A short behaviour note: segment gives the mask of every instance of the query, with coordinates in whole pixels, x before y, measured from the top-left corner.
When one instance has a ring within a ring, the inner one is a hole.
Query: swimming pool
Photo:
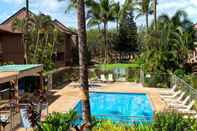
[[[134,93],[112,93],[96,92],[92,92],[91,91],[90,96],[91,115],[99,119],[111,120],[115,122],[131,123],[138,122],[148,122],[152,120],[154,112],[148,96],[146,94]],[[80,100],[75,107],[75,111],[81,116],[82,116],[82,104]]]

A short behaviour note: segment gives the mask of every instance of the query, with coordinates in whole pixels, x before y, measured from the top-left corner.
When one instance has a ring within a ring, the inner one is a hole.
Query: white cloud
[[[191,4],[195,4],[193,5],[197,6],[197,0],[190,0]]]
[[[22,0],[2,0],[3,2],[8,3],[20,5],[24,3],[26,1]]]

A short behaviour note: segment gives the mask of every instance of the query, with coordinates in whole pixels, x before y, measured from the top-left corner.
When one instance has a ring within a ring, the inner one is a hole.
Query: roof
[[[12,80],[16,80],[17,78],[18,73],[14,72],[0,72],[0,83],[4,83]]]
[[[62,32],[73,34],[77,35],[77,33],[73,31],[64,25],[59,21],[55,19],[53,22],[55,26],[59,28]]]
[[[42,71],[43,69],[43,65],[41,64],[25,64],[23,65],[6,65],[0,66],[0,71],[1,75],[3,73],[7,74],[8,73],[13,72],[17,74],[17,78],[19,78],[27,76],[31,76],[37,73]]]
[[[23,12],[26,11],[26,8],[24,7],[22,8],[15,13],[7,19],[1,23],[1,25],[5,24],[9,22],[15,18],[17,16]]]
[[[13,31],[12,28],[12,24],[11,24],[13,20],[17,18],[20,19],[24,19],[22,18],[26,17],[26,8],[24,7],[18,11],[11,16],[3,22],[0,24],[0,28],[3,28],[11,32],[17,32],[15,31]],[[60,31],[71,35],[74,34],[76,35],[76,33],[71,30],[64,25],[60,22],[58,20],[54,20],[53,22],[54,24]],[[29,11],[29,13],[31,16],[35,16],[35,14],[33,12]],[[20,31],[16,31],[18,32],[20,32]]]
[[[15,72],[19,72],[28,70],[34,68],[42,66],[41,64],[27,64],[23,65],[6,65],[0,66],[0,72],[11,72],[9,71],[13,72],[11,71]]]
[[[4,28],[0,26],[0,34],[3,34],[1,33],[6,34],[22,34],[19,32],[11,32],[11,31]]]

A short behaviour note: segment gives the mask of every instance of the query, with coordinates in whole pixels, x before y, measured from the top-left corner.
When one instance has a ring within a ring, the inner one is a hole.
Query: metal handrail
[[[182,79],[179,77],[175,75],[174,76],[174,77],[182,82],[184,83],[182,84],[184,84],[196,93],[197,93],[197,90],[192,87],[192,86],[187,83]]]

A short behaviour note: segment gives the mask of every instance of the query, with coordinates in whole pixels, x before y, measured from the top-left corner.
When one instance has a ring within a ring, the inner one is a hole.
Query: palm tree
[[[135,4],[133,0],[125,0],[124,4],[121,6],[120,6],[119,2],[117,3],[115,3],[114,8],[114,17],[116,21],[117,26],[116,24],[117,32],[119,28],[119,24],[121,20],[122,20],[127,16],[125,16],[129,11],[134,9],[134,6]]]
[[[182,10],[178,10],[172,17],[170,17],[166,14],[162,14],[164,15],[159,16],[157,21],[158,27],[162,27],[165,23],[169,23],[173,24],[175,29],[180,26],[184,28],[182,29],[189,30],[191,29],[193,24],[192,22],[188,20],[187,15],[187,13],[186,12]]]
[[[91,117],[90,108],[89,95],[88,78],[88,73],[87,56],[86,58],[87,50],[87,46],[86,31],[86,27],[85,10],[85,5],[84,0],[78,0],[77,3],[77,13],[78,27],[79,45],[79,55],[80,73],[80,77],[82,92],[82,96],[83,110],[84,111],[83,115],[84,121],[88,126],[84,126],[88,128],[89,128],[91,123]]]
[[[145,16],[146,20],[146,27],[148,31],[149,23],[149,14],[152,14],[151,5],[151,1],[149,0],[143,0],[137,4],[139,4],[139,6],[140,7],[136,8],[137,13],[138,11],[138,16],[137,14],[136,19],[139,17],[144,16]]]
[[[95,21],[97,21],[97,25],[98,23],[103,25],[103,30],[102,34],[103,32],[104,41],[105,51],[104,55],[105,55],[104,63],[106,63],[108,62],[109,54],[108,49],[109,51],[108,46],[107,34],[108,26],[108,22],[113,21],[115,20],[115,16],[114,14],[116,7],[117,9],[117,4],[113,2],[115,1],[110,0],[100,0],[99,2],[97,1],[92,2],[90,6],[90,8],[88,12],[88,25],[94,25],[90,22]]]
[[[156,31],[157,28],[157,0],[153,0],[154,10],[153,8],[154,12],[154,25]]]
[[[114,11],[114,15],[116,22],[116,28],[118,32],[119,29],[119,21],[120,17],[121,9],[119,2],[115,5]]]

